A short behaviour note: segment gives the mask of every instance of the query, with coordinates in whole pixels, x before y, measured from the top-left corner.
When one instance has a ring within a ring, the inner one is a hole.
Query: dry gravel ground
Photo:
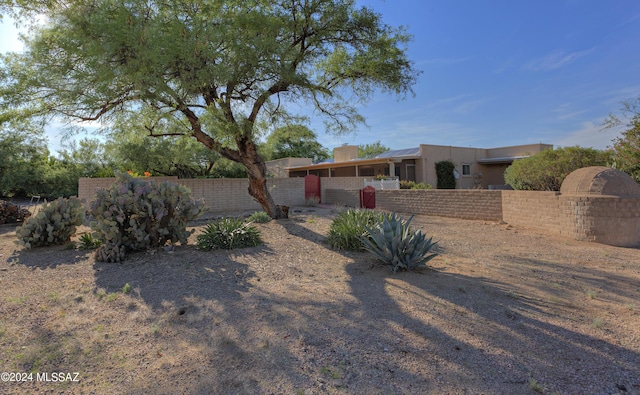
[[[440,254],[426,271],[391,274],[389,268],[378,266],[371,254],[333,251],[323,242],[334,214],[319,207],[313,211],[293,212],[290,219],[258,225],[265,243],[260,247],[229,251],[201,252],[191,245],[166,252],[132,254],[123,264],[96,263],[89,252],[50,246],[26,251],[15,246],[13,226],[0,226],[0,372],[33,373],[31,382],[0,382],[0,393],[131,394],[620,394],[640,394],[640,250],[586,243],[546,236],[503,224],[420,216],[413,221],[438,240]],[[78,372],[77,382],[38,382],[36,374],[58,372]]]

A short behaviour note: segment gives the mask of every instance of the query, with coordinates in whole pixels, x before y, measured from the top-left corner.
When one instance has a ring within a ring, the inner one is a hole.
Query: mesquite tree
[[[0,74],[0,121],[13,117],[62,117],[67,120],[102,121],[108,124],[111,118],[126,112],[154,113],[154,118],[143,129],[151,136],[188,135],[224,157],[245,165],[249,180],[249,192],[274,219],[283,216],[266,188],[266,164],[257,152],[257,122],[277,122],[295,102],[297,108],[313,108],[329,122],[328,129],[335,133],[344,132],[363,120],[353,105],[368,99],[377,90],[396,96],[410,92],[418,73],[407,58],[406,45],[411,38],[403,28],[396,28],[383,23],[380,15],[365,7],[356,7],[354,0],[184,0],[178,1],[132,0],[45,2],[38,0],[0,0],[0,11],[32,23],[31,33],[25,40],[25,52],[3,56]]]

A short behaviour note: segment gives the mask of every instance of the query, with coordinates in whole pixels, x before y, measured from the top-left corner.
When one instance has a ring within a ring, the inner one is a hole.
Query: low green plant
[[[412,230],[410,226],[413,216],[405,221],[394,213],[384,215],[382,221],[380,221],[373,227],[367,227],[369,237],[361,237],[361,240],[367,250],[375,254],[385,263],[391,266],[391,270],[395,273],[399,270],[411,270],[422,267],[426,267],[426,263],[438,255],[435,253],[430,253],[437,243],[432,241],[432,237],[428,239],[420,230]]]
[[[122,291],[122,293],[125,294],[129,294],[132,290],[132,286],[128,283],[127,283],[123,286]]]
[[[431,184],[426,184],[423,182],[417,183],[413,181],[404,180],[400,180],[400,189],[419,189],[424,190],[429,189],[433,189],[433,188]]]
[[[530,379],[529,381],[529,385],[530,389],[536,392],[540,393],[544,393],[544,387],[538,383],[535,379]]]
[[[82,234],[79,238],[79,244],[78,248],[84,250],[90,250],[98,248],[102,243],[101,242],[101,241],[94,237],[92,233],[84,233],[86,234]]]
[[[265,223],[270,222],[272,218],[264,211],[257,211],[253,213],[248,217],[248,221],[254,223]]]
[[[37,215],[30,217],[24,221],[23,225],[16,229],[17,243],[24,246],[28,249],[33,247],[64,244],[70,241],[70,237],[76,232],[76,226],[82,225],[85,214],[85,209],[81,201],[78,198],[73,197],[69,198],[60,198],[51,202],[45,202],[39,211]]]
[[[341,249],[357,251],[363,251],[365,247],[361,239],[368,237],[367,227],[372,227],[382,218],[382,214],[371,210],[352,209],[348,209],[342,212],[335,218],[330,226],[326,241],[333,249]]]
[[[226,217],[207,225],[203,233],[197,236],[197,248],[202,250],[225,249],[231,249],[258,246],[261,242],[260,233],[251,222],[245,223],[241,218]]]

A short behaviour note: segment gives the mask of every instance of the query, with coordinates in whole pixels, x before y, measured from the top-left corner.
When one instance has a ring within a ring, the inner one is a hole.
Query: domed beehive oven
[[[594,166],[579,169],[571,173],[567,176],[562,184],[560,193],[570,195],[577,195],[590,196],[594,195],[601,196],[640,197],[640,186],[626,173],[607,167]]]
[[[579,240],[585,240],[619,246],[633,247],[640,246],[640,186],[626,173],[606,167],[586,167],[573,172],[566,177],[561,187],[561,199],[569,210],[574,237]]]

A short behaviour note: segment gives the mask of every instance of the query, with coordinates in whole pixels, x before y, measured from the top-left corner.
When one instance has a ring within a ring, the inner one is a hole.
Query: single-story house
[[[450,160],[455,164],[458,177],[457,187],[461,189],[485,188],[504,185],[504,171],[515,160],[524,158],[547,149],[552,149],[553,145],[540,143],[487,149],[422,144],[415,148],[388,151],[373,158],[358,158],[358,146],[346,145],[334,149],[334,159],[312,164],[310,158],[300,162],[300,158],[288,158],[268,163],[269,170],[274,174],[275,168],[279,169],[277,176],[302,177],[311,174],[321,177],[366,177],[389,176],[418,183],[422,182],[436,186],[437,180],[434,163],[445,160]]]

